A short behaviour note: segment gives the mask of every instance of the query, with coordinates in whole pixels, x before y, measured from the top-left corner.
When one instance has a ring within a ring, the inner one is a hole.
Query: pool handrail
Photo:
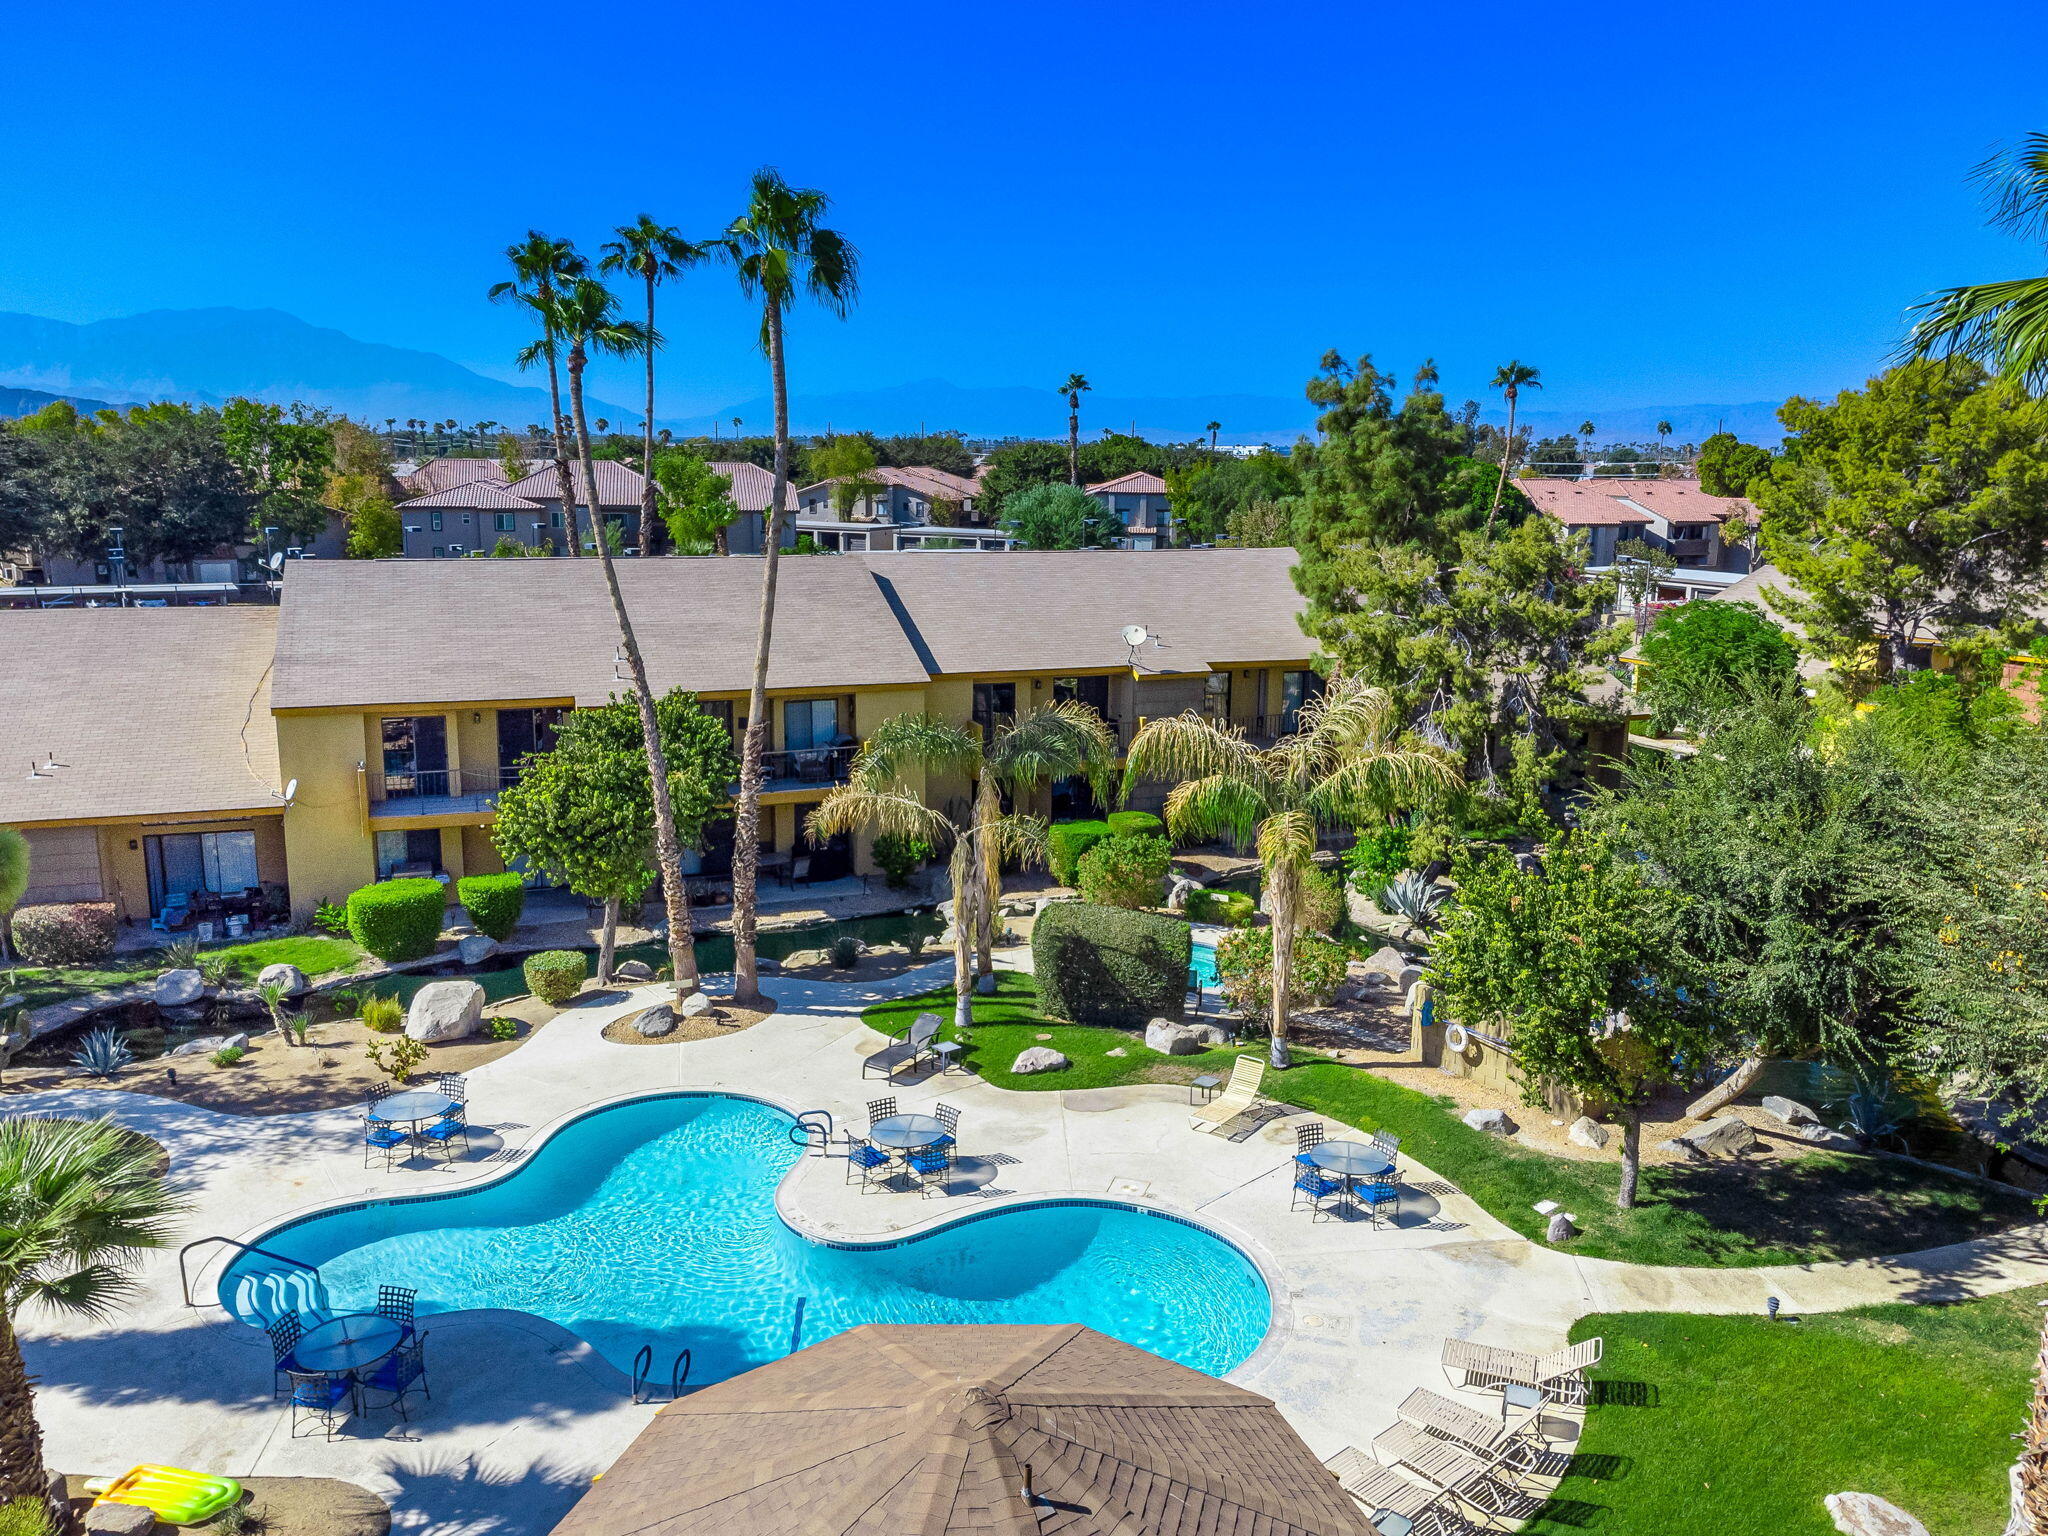
[[[631,1402],[640,1404],[647,1400],[643,1395],[653,1363],[653,1349],[651,1344],[643,1344],[635,1356],[631,1392]],[[682,1388],[687,1382],[692,1366],[692,1351],[687,1347],[680,1351],[672,1363],[670,1396],[672,1401],[680,1397]]]
[[[317,1276],[319,1271],[316,1265],[223,1235],[213,1235],[193,1240],[179,1250],[178,1260],[184,1304],[189,1308],[196,1308],[201,1304],[194,1301],[190,1289],[190,1278],[187,1271],[187,1257],[193,1249],[211,1243],[224,1243],[241,1252],[257,1254],[296,1266]],[[217,1295],[215,1304],[221,1304]]]
[[[789,1128],[788,1134],[792,1142],[808,1151],[814,1148],[822,1153],[829,1152],[835,1133],[833,1117],[828,1110],[812,1109],[798,1113]]]

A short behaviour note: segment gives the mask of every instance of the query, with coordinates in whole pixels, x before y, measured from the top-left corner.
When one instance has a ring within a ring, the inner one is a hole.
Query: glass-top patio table
[[[332,1319],[307,1332],[291,1352],[302,1368],[309,1371],[338,1374],[370,1365],[392,1353],[404,1339],[404,1329],[398,1321],[378,1314],[349,1314]]]
[[[409,1090],[380,1099],[370,1107],[370,1116],[374,1120],[388,1124],[404,1125],[436,1120],[457,1108],[457,1101],[445,1094],[431,1090]]]
[[[944,1124],[934,1116],[914,1114],[898,1114],[875,1122],[869,1129],[869,1140],[878,1145],[901,1151],[913,1150],[930,1145],[946,1134]]]
[[[1391,1172],[1395,1166],[1392,1159],[1369,1144],[1352,1141],[1326,1141],[1309,1149],[1305,1155],[1312,1164],[1324,1170],[1350,1179],[1371,1178]]]

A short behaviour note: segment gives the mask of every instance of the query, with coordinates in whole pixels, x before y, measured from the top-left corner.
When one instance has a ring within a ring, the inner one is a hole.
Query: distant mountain
[[[81,413],[88,414],[115,407],[108,401],[77,396],[61,395],[35,389],[0,387],[0,419],[16,419],[34,414],[57,400],[66,400]]]
[[[377,422],[386,417],[501,421],[516,427],[548,419],[545,389],[504,384],[433,353],[360,341],[333,329],[314,326],[278,310],[209,309],[156,311],[83,325],[0,311],[0,383],[66,394],[79,393],[131,400],[173,399],[208,405],[239,395],[279,403],[301,402]],[[591,401],[592,413],[638,420],[637,414],[602,401]]]

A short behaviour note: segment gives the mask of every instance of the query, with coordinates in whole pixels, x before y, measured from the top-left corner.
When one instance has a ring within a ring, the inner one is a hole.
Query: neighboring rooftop
[[[424,461],[397,477],[401,486],[415,495],[432,494],[460,485],[481,482],[503,485],[508,482],[503,465],[495,458],[473,457],[442,457]],[[551,461],[543,459],[525,460],[525,473],[532,473]]]
[[[676,1401],[662,1410],[557,1526],[559,1536],[1041,1536],[1373,1536],[1363,1514],[1267,1399],[1090,1330],[1072,1325],[863,1325]]]
[[[1562,480],[1558,479],[1526,479],[1515,482],[1539,511],[1569,526],[1647,526],[1654,519],[1641,508],[1628,505],[1616,482]]]
[[[638,508],[646,483],[642,476],[626,464],[615,460],[596,460],[594,464],[599,506]],[[551,461],[507,487],[514,494],[539,503],[559,499],[559,474]],[[570,466],[574,491],[580,505],[590,505],[590,499],[581,464],[572,462]]]
[[[910,466],[906,467],[879,467],[867,472],[865,477],[882,484],[900,486],[928,499],[968,501],[980,493],[976,480],[931,467]],[[835,480],[826,479],[801,487],[800,493],[805,494],[830,486]]]
[[[503,481],[480,480],[461,484],[409,498],[397,504],[400,510],[476,509],[537,511],[537,501],[514,494]]]
[[[1514,482],[1539,510],[1571,526],[1644,524],[1659,518],[1675,523],[1700,522],[1757,521],[1758,513],[1751,503],[1740,497],[1713,496],[1701,490],[1695,481],[1531,478]]]
[[[269,723],[271,665],[279,610],[258,604],[217,607],[58,609],[0,613],[0,654],[8,657],[8,716],[13,750],[0,766],[0,824],[279,808],[276,733]],[[53,755],[62,766],[31,778],[29,758],[40,764]]]
[[[1089,485],[1086,489],[1088,494],[1165,495],[1169,491],[1162,477],[1149,472],[1137,471],[1100,483]]]
[[[709,469],[731,481],[729,496],[736,508],[743,513],[765,513],[770,507],[774,477],[771,470],[748,461],[709,461]],[[793,506],[794,494],[790,492],[787,499]]]

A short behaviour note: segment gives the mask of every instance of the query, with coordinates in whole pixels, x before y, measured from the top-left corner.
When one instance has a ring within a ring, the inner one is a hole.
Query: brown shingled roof
[[[1037,1326],[870,1325],[849,1331],[668,1405],[556,1527],[556,1536],[1055,1536],[1373,1536],[1361,1512],[1267,1399],[1073,1324]]]
[[[710,461],[708,467],[715,473],[728,478],[731,482],[729,497],[740,512],[765,512],[769,507],[772,496],[773,474],[771,470],[747,461]],[[785,494],[793,506],[793,490]]]
[[[639,507],[646,480],[622,461],[595,460],[595,472],[600,505],[608,507]],[[515,494],[535,501],[552,501],[559,497],[559,474],[551,461],[508,487]],[[580,463],[571,463],[572,486],[580,505],[589,505],[589,497]]]

